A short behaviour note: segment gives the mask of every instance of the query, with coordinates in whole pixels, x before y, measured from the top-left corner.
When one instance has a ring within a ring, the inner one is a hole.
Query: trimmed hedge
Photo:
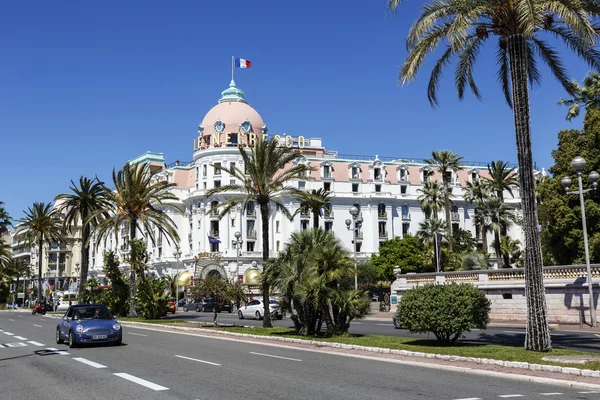
[[[414,333],[433,333],[439,341],[445,344],[452,344],[466,332],[469,332],[471,328],[478,328],[485,329],[489,321],[490,303],[485,294],[470,284],[459,284],[454,283],[445,285],[431,284],[416,287],[407,291],[401,298],[398,307],[400,311],[399,319],[402,327]]]

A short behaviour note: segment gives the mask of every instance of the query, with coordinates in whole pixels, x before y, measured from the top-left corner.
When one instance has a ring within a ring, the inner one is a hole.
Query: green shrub
[[[490,302],[481,291],[469,284],[457,284],[453,283],[448,285],[429,284],[408,290],[401,298],[399,304],[401,325],[413,333],[433,333],[437,339],[445,344],[452,344],[466,332],[469,332],[471,328],[478,328],[485,329],[489,321]]]
[[[136,295],[137,311],[146,319],[158,319],[166,313],[167,304],[170,298],[169,288],[169,284],[166,280],[160,279],[145,278],[138,281]]]

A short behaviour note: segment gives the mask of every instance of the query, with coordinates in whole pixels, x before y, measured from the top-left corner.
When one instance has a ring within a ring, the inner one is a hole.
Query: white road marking
[[[581,391],[576,393],[580,394],[589,394],[600,393],[600,391]]]
[[[497,397],[504,398],[511,398],[518,397],[522,397],[525,395],[517,394],[511,394],[509,395],[500,395]]]
[[[14,336],[14,334],[10,332],[3,332],[5,335]]]
[[[86,359],[84,358],[78,357],[72,359],[74,360],[93,367],[98,369],[103,368],[107,368],[106,366]]]
[[[29,341],[27,342],[35,346],[41,347],[45,346],[44,344],[34,341]]]
[[[46,348],[46,350],[55,352],[56,354],[63,355],[68,355],[71,354],[65,351],[62,351],[56,348]]]
[[[41,325],[33,324],[33,326],[41,328],[42,326]]]
[[[0,349],[6,348],[5,347],[5,346],[1,344],[0,345]]]
[[[266,354],[262,353],[250,352],[248,353],[251,354],[263,356],[269,357],[282,359],[294,361],[301,361],[303,360],[292,358],[284,357],[273,355]]]
[[[22,318],[22,316],[20,315],[17,316],[20,318]]]
[[[14,336],[15,339],[20,340],[27,341],[28,339],[24,337],[20,336]]]
[[[133,332],[128,332],[128,334],[138,336],[146,337],[149,335],[135,333]]]
[[[15,320],[13,319],[9,319],[9,321],[15,322]]]
[[[218,366],[221,366],[221,364],[211,362],[197,359],[192,358],[184,356],[179,355],[175,355],[175,357],[194,361],[207,364]]]
[[[5,345],[8,347],[14,348],[21,347],[27,347],[27,344],[21,342],[17,342],[15,343],[9,343]]]
[[[394,324],[388,323],[390,324],[378,323],[374,325],[383,326],[391,326]]]
[[[480,398],[463,398],[461,399],[454,399],[457,400],[483,400]]]
[[[362,324],[364,323],[358,322],[352,322],[352,324]]]
[[[505,333],[521,334],[525,334],[525,332],[523,331],[502,331]]]
[[[563,393],[556,392],[552,392],[550,393],[540,393],[540,395],[546,396],[563,395]]]
[[[138,384],[149,388],[156,391],[160,391],[169,390],[169,388],[159,385],[153,383],[148,381],[131,375],[126,373],[114,373],[114,375]]]

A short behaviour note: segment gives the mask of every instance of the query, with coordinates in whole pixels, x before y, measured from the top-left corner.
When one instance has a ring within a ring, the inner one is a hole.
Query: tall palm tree
[[[300,202],[300,207],[298,211],[311,211],[313,215],[313,227],[318,230],[319,226],[319,218],[321,210],[331,201],[331,193],[322,188],[317,190],[314,189],[310,192],[302,192],[299,198]]]
[[[507,205],[500,199],[496,197],[491,197],[480,205],[479,209],[484,221],[484,230],[494,233],[495,242],[494,246],[499,268],[509,267],[511,266],[503,262],[502,258],[500,233],[507,230],[516,220],[515,216]]]
[[[433,245],[434,257],[434,265],[437,272],[441,272],[440,259],[441,248],[439,248],[440,236],[443,241],[449,243],[450,241],[444,235],[447,230],[446,222],[442,220],[433,218],[435,219],[427,219],[419,224],[419,229],[416,236],[424,243]]]
[[[475,207],[474,223],[478,228],[480,232],[481,236],[482,250],[486,255],[489,254],[487,238],[487,234],[489,230],[487,226],[488,220],[487,222],[486,216],[483,212],[481,205]]]
[[[0,201],[0,236],[1,236],[8,232],[8,228],[11,224],[12,219],[7,212],[4,207],[4,202]]]
[[[421,207],[426,214],[432,213],[434,219],[438,219],[438,213],[444,205],[445,199],[444,189],[439,182],[430,179],[425,181],[423,188],[418,189],[417,191],[421,195],[416,199],[420,202]]]
[[[8,263],[12,256],[11,246],[7,243],[6,243],[2,240],[0,240],[0,269],[6,265]]]
[[[272,138],[267,140],[260,137],[249,152],[240,146],[239,150],[247,173],[236,167],[232,169],[221,167],[221,169],[232,176],[240,184],[232,184],[210,189],[207,193],[207,198],[219,193],[235,192],[235,194],[222,202],[221,218],[240,202],[244,210],[248,201],[254,201],[260,207],[262,230],[262,243],[263,271],[269,258],[269,205],[272,204],[288,218],[293,218],[280,197],[287,196],[300,197],[303,192],[295,188],[286,185],[289,180],[298,179],[305,179],[311,168],[300,163],[293,164],[301,155],[298,151],[294,151],[284,146],[279,146],[277,141]],[[265,306],[263,323],[263,327],[272,327],[269,309],[269,285],[268,280],[263,280],[263,301]]]
[[[433,69],[428,87],[428,97],[433,106],[437,104],[437,90],[442,72],[452,58],[457,57],[455,80],[459,98],[463,99],[466,85],[470,87],[477,98],[481,96],[473,77],[473,67],[486,40],[494,36],[498,38],[496,56],[499,67],[498,76],[506,102],[513,108],[519,167],[518,171],[524,212],[523,225],[526,242],[526,252],[525,275],[528,313],[525,345],[526,349],[537,351],[550,351],[551,347],[543,277],[540,238],[537,228],[537,209],[535,200],[531,138],[529,92],[529,84],[541,83],[541,76],[536,64],[541,59],[571,96],[576,95],[576,89],[570,80],[558,52],[542,39],[549,36],[559,38],[594,70],[600,69],[600,52],[594,47],[598,34],[594,21],[600,13],[600,7],[596,1],[546,0],[497,0],[491,1],[475,0],[440,0],[425,5],[422,13],[411,27],[407,38],[408,56],[401,69],[399,80],[405,82],[413,81],[427,55],[435,54],[434,49],[441,43],[448,44]],[[396,12],[403,0],[388,0],[388,11]]]
[[[59,208],[60,212],[65,214],[64,225],[66,230],[73,232],[79,228],[79,221],[81,221],[81,238],[82,242],[81,251],[81,267],[79,279],[80,283],[86,282],[89,265],[89,240],[92,228],[98,225],[103,216],[102,212],[106,210],[110,207],[105,197],[106,189],[103,183],[98,180],[98,178],[91,179],[81,176],[79,180],[79,188],[72,180],[70,189],[72,193],[59,194],[54,200],[61,201]]]
[[[36,244],[40,251],[38,259],[38,301],[42,301],[42,273],[43,247],[44,243],[51,244],[65,241],[64,229],[57,210],[53,209],[51,203],[34,202],[32,207],[30,207],[24,212],[26,216],[18,221],[16,239],[18,241],[26,241],[29,245]]]
[[[508,163],[500,160],[498,160],[486,165],[489,173],[489,177],[484,177],[484,181],[490,190],[496,193],[496,196],[502,200],[504,200],[504,191],[506,191],[513,197],[514,197],[512,189],[520,187],[515,172],[515,168],[509,168]]]
[[[451,151],[443,150],[445,151],[433,151],[431,158],[425,160],[426,163],[436,167],[442,178],[442,182],[444,187],[444,205],[446,222],[448,233],[448,238],[452,237],[451,210],[450,212],[451,203],[450,199],[451,193],[449,186],[451,182],[452,171],[456,171],[462,168],[462,161],[463,157],[459,156]],[[452,242],[450,239],[448,242],[449,249],[452,250]]]
[[[16,287],[15,291],[18,291],[19,282],[21,277],[30,275],[31,271],[29,264],[25,259],[19,258],[11,258],[6,264],[5,269],[4,267],[5,275],[11,280],[16,278]]]
[[[467,204],[475,204],[476,208],[475,209],[474,223],[480,233],[482,242],[482,248],[487,255],[487,233],[483,226],[484,222],[484,218],[479,210],[480,205],[490,197],[490,191],[489,186],[485,184],[483,180],[479,179],[472,182],[467,182],[466,187],[464,190],[463,197]]]
[[[600,74],[597,72],[589,72],[583,82],[583,86],[581,86],[574,80],[573,85],[575,88],[575,93],[573,99],[562,99],[557,103],[560,105],[565,105],[569,106],[568,113],[567,111],[566,119],[570,121],[573,118],[578,116],[581,108],[585,107],[587,109],[598,109],[600,106]]]
[[[129,241],[136,239],[136,231],[145,231],[154,243],[154,232],[155,228],[169,240],[179,241],[176,224],[166,212],[168,209],[182,212],[179,205],[173,202],[179,198],[168,190],[176,185],[165,181],[154,182],[148,164],[143,165],[126,163],[122,169],[117,172],[113,169],[112,178],[115,190],[105,189],[105,201],[109,208],[105,210],[99,209],[89,218],[97,218],[104,216],[97,226],[95,231],[99,239],[111,234],[115,234],[122,224],[129,228]],[[129,316],[135,316],[136,312],[134,303],[136,272],[133,266],[130,270],[129,290],[130,300]],[[130,265],[136,264],[137,260],[131,260]]]

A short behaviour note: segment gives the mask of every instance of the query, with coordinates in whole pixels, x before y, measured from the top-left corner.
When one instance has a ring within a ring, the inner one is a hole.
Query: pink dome
[[[211,108],[205,116],[201,124],[204,129],[203,136],[212,135],[217,132],[214,124],[218,121],[222,122],[224,126],[222,133],[239,133],[242,129],[242,124],[247,121],[251,124],[250,132],[260,135],[265,124],[261,116],[251,106],[244,102],[238,101],[223,101]]]

